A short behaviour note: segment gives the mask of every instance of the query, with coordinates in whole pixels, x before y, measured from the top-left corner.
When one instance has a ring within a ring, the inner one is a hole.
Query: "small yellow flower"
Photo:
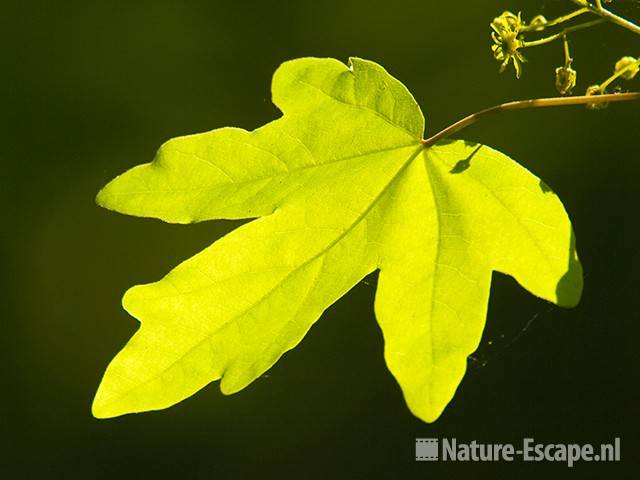
[[[513,63],[517,78],[520,78],[522,70],[522,64],[527,61],[519,50],[523,47],[524,43],[520,36],[523,25],[520,14],[516,15],[507,11],[495,19],[491,24],[493,41],[492,50],[494,58],[501,62],[500,72],[504,71],[510,62]]]

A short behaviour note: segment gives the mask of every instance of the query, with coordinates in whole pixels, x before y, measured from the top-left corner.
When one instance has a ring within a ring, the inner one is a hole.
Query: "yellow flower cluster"
[[[491,23],[493,41],[492,50],[495,59],[501,62],[500,73],[506,69],[510,62],[512,62],[516,73],[516,77],[520,78],[522,71],[522,64],[526,62],[525,56],[518,50],[524,46],[524,42],[520,37],[523,25],[520,14],[516,15],[510,12],[506,11]]]

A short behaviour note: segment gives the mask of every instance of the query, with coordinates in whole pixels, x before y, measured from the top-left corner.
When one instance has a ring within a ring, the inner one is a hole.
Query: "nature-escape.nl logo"
[[[455,438],[441,440],[433,438],[422,438],[416,439],[416,461],[482,462],[496,462],[500,461],[511,462],[518,460],[529,462],[561,462],[572,468],[576,462],[619,462],[621,458],[621,445],[620,438],[616,437],[612,443],[595,444],[555,443],[538,443],[532,438],[523,439],[522,444],[517,446],[509,443],[499,444],[490,444],[480,443],[474,440],[469,443],[458,442]]]

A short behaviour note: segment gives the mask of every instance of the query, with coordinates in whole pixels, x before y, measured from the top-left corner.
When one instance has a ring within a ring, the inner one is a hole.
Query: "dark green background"
[[[281,61],[301,56],[362,57],[378,61],[408,86],[424,110],[430,134],[468,113],[507,100],[553,95],[553,70],[563,60],[560,44],[531,50],[522,80],[516,81],[511,71],[500,76],[490,53],[489,21],[506,8],[522,11],[527,19],[542,11],[550,17],[567,9],[569,1],[374,1],[73,1],[54,2],[3,2],[0,56],[2,104],[0,201],[3,222],[0,240],[2,271],[0,348],[2,375],[0,472],[21,472],[16,478],[437,478],[493,475],[497,471],[562,478],[569,473],[565,465],[473,465],[417,463],[413,460],[415,437],[456,437],[463,441],[519,442],[524,435],[551,442],[608,442],[622,436],[624,465],[590,465],[593,476],[614,476],[637,461],[638,303],[640,260],[638,244],[639,104],[619,104],[596,114],[579,107],[502,114],[467,130],[463,136],[501,149],[540,176],[559,193],[574,222],[586,283],[583,301],[575,310],[561,310],[531,296],[508,278],[495,274],[486,331],[478,356],[487,366],[471,369],[445,413],[431,426],[411,416],[383,361],[381,336],[373,314],[375,277],[366,280],[326,312],[297,349],[288,354],[265,376],[237,395],[222,397],[216,383],[169,410],[101,421],[91,418],[90,402],[106,365],[138,326],[120,307],[121,294],[131,285],[160,279],[168,270],[239,224],[235,222],[212,222],[191,226],[175,226],[108,213],[94,205],[94,195],[107,181],[133,165],[150,161],[158,145],[172,137],[228,125],[253,129],[279,115],[270,102],[269,79]],[[573,46],[580,90],[604,78],[621,55],[640,53],[638,37],[612,26],[574,35]],[[633,20],[640,20],[638,3],[621,0],[613,3]],[[518,338],[518,333],[534,317],[531,327]]]

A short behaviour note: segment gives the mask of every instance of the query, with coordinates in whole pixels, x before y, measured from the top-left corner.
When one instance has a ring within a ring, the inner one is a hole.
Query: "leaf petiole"
[[[507,111],[518,110],[533,108],[540,108],[564,106],[608,103],[640,100],[640,92],[632,92],[630,93],[595,95],[587,96],[563,97],[546,98],[515,101],[502,104],[474,113],[453,124],[432,136],[421,141],[424,146],[428,147],[470,126],[486,116]]]

